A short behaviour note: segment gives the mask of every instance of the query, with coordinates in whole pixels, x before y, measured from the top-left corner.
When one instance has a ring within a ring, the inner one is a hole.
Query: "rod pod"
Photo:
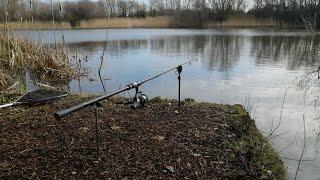
[[[181,77],[182,69],[183,69],[182,65],[179,66],[175,69],[177,69],[178,77],[177,76],[178,80],[178,108],[180,111],[181,103]]]

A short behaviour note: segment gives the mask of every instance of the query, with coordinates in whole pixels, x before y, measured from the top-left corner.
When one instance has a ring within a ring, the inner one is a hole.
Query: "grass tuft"
[[[44,48],[42,44],[38,43],[32,43],[20,36],[15,35],[7,31],[2,31],[0,35],[0,90],[1,90],[10,85],[12,79],[16,78],[19,73],[20,75],[27,70],[34,75],[39,79],[49,78],[69,79],[75,75],[74,71],[68,63],[68,58],[66,53],[62,48],[58,47],[54,49]]]

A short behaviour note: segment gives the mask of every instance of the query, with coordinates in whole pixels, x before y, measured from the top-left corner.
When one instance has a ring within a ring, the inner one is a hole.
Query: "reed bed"
[[[172,18],[168,16],[163,16],[159,17],[137,18],[110,18],[86,20],[80,21],[79,26],[74,27],[74,29],[92,29],[97,28],[95,29],[102,28],[168,28],[172,27]],[[32,29],[42,30],[49,29],[54,29],[54,26],[52,22],[47,22],[35,21],[33,22],[10,22],[6,24],[0,22],[0,29],[3,29],[7,27],[12,30],[23,29],[21,30]],[[55,29],[70,29],[72,28],[69,22],[55,22]]]
[[[62,47],[55,47],[54,49],[48,48],[44,48],[41,43],[32,43],[20,36],[14,35],[13,33],[2,31],[0,34],[0,90],[10,85],[10,80],[15,79],[17,75],[27,70],[36,77],[41,80],[50,78],[57,79],[69,79],[75,76],[75,70],[70,66],[68,62],[68,58],[66,53]]]
[[[182,21],[178,21],[172,16],[157,16],[159,17],[135,18],[109,18],[86,20],[80,21],[78,26],[72,28],[69,22],[55,22],[55,28],[58,29],[89,29],[112,28],[117,28],[121,29],[128,28],[164,28],[187,27],[193,27],[194,22]],[[277,21],[271,18],[258,18],[253,16],[245,15],[235,15],[229,17],[226,21],[220,22],[208,20],[209,21],[204,22],[204,27],[210,28],[225,27],[237,27],[241,28],[243,27],[247,28],[268,27],[280,27],[280,25]],[[35,21],[26,23],[24,22],[10,22],[6,25],[0,23],[0,29],[7,26],[11,29],[42,29],[40,30],[49,29],[54,29],[54,26],[52,22],[47,22]],[[289,25],[283,24],[281,26],[287,26]]]
[[[170,28],[171,26],[171,17],[165,16],[160,16],[162,17],[158,17],[138,18],[115,18],[107,19],[109,18],[101,19],[97,19],[85,21],[81,21],[79,27],[76,27],[81,29],[94,28],[107,28],[105,27],[112,28]]]
[[[1,88],[1,87],[5,87],[9,84],[12,83],[12,78],[2,70],[0,68],[0,90]]]
[[[253,16],[243,15],[236,15],[234,16],[230,16],[226,21],[220,22],[208,22],[207,25],[209,27],[255,27],[253,28],[260,27],[280,27],[279,23],[275,20],[271,18],[258,18]]]
[[[1,23],[0,24],[0,29],[3,29],[7,27],[12,30],[16,30],[35,29],[40,30],[53,29],[54,27],[53,23],[49,21],[47,22],[40,21],[28,22],[18,21],[16,22],[8,22],[7,24]],[[55,27],[60,29],[62,28],[67,29],[71,29],[71,27],[69,23],[67,22],[55,22]]]

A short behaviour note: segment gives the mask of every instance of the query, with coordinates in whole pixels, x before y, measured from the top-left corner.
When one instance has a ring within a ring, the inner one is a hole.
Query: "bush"
[[[199,28],[203,27],[203,19],[202,15],[201,15],[195,11],[189,10],[183,10],[181,11],[177,11],[174,15],[172,25],[173,27],[182,28]]]

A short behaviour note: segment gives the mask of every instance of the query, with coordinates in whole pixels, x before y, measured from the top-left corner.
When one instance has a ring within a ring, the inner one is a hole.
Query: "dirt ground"
[[[100,179],[200,179],[284,179],[285,173],[282,162],[257,129],[254,122],[248,115],[241,105],[222,105],[185,101],[177,114],[177,102],[157,98],[153,100],[144,109],[131,110],[128,106],[109,101],[104,103],[98,110],[99,142],[99,154],[96,147],[95,111],[93,107],[89,107],[60,120],[53,119],[53,113],[61,109],[66,108],[88,99],[88,97],[70,96],[52,104],[33,107],[16,107],[8,109],[0,109],[0,179]],[[7,97],[2,97],[1,103],[11,100]]]

